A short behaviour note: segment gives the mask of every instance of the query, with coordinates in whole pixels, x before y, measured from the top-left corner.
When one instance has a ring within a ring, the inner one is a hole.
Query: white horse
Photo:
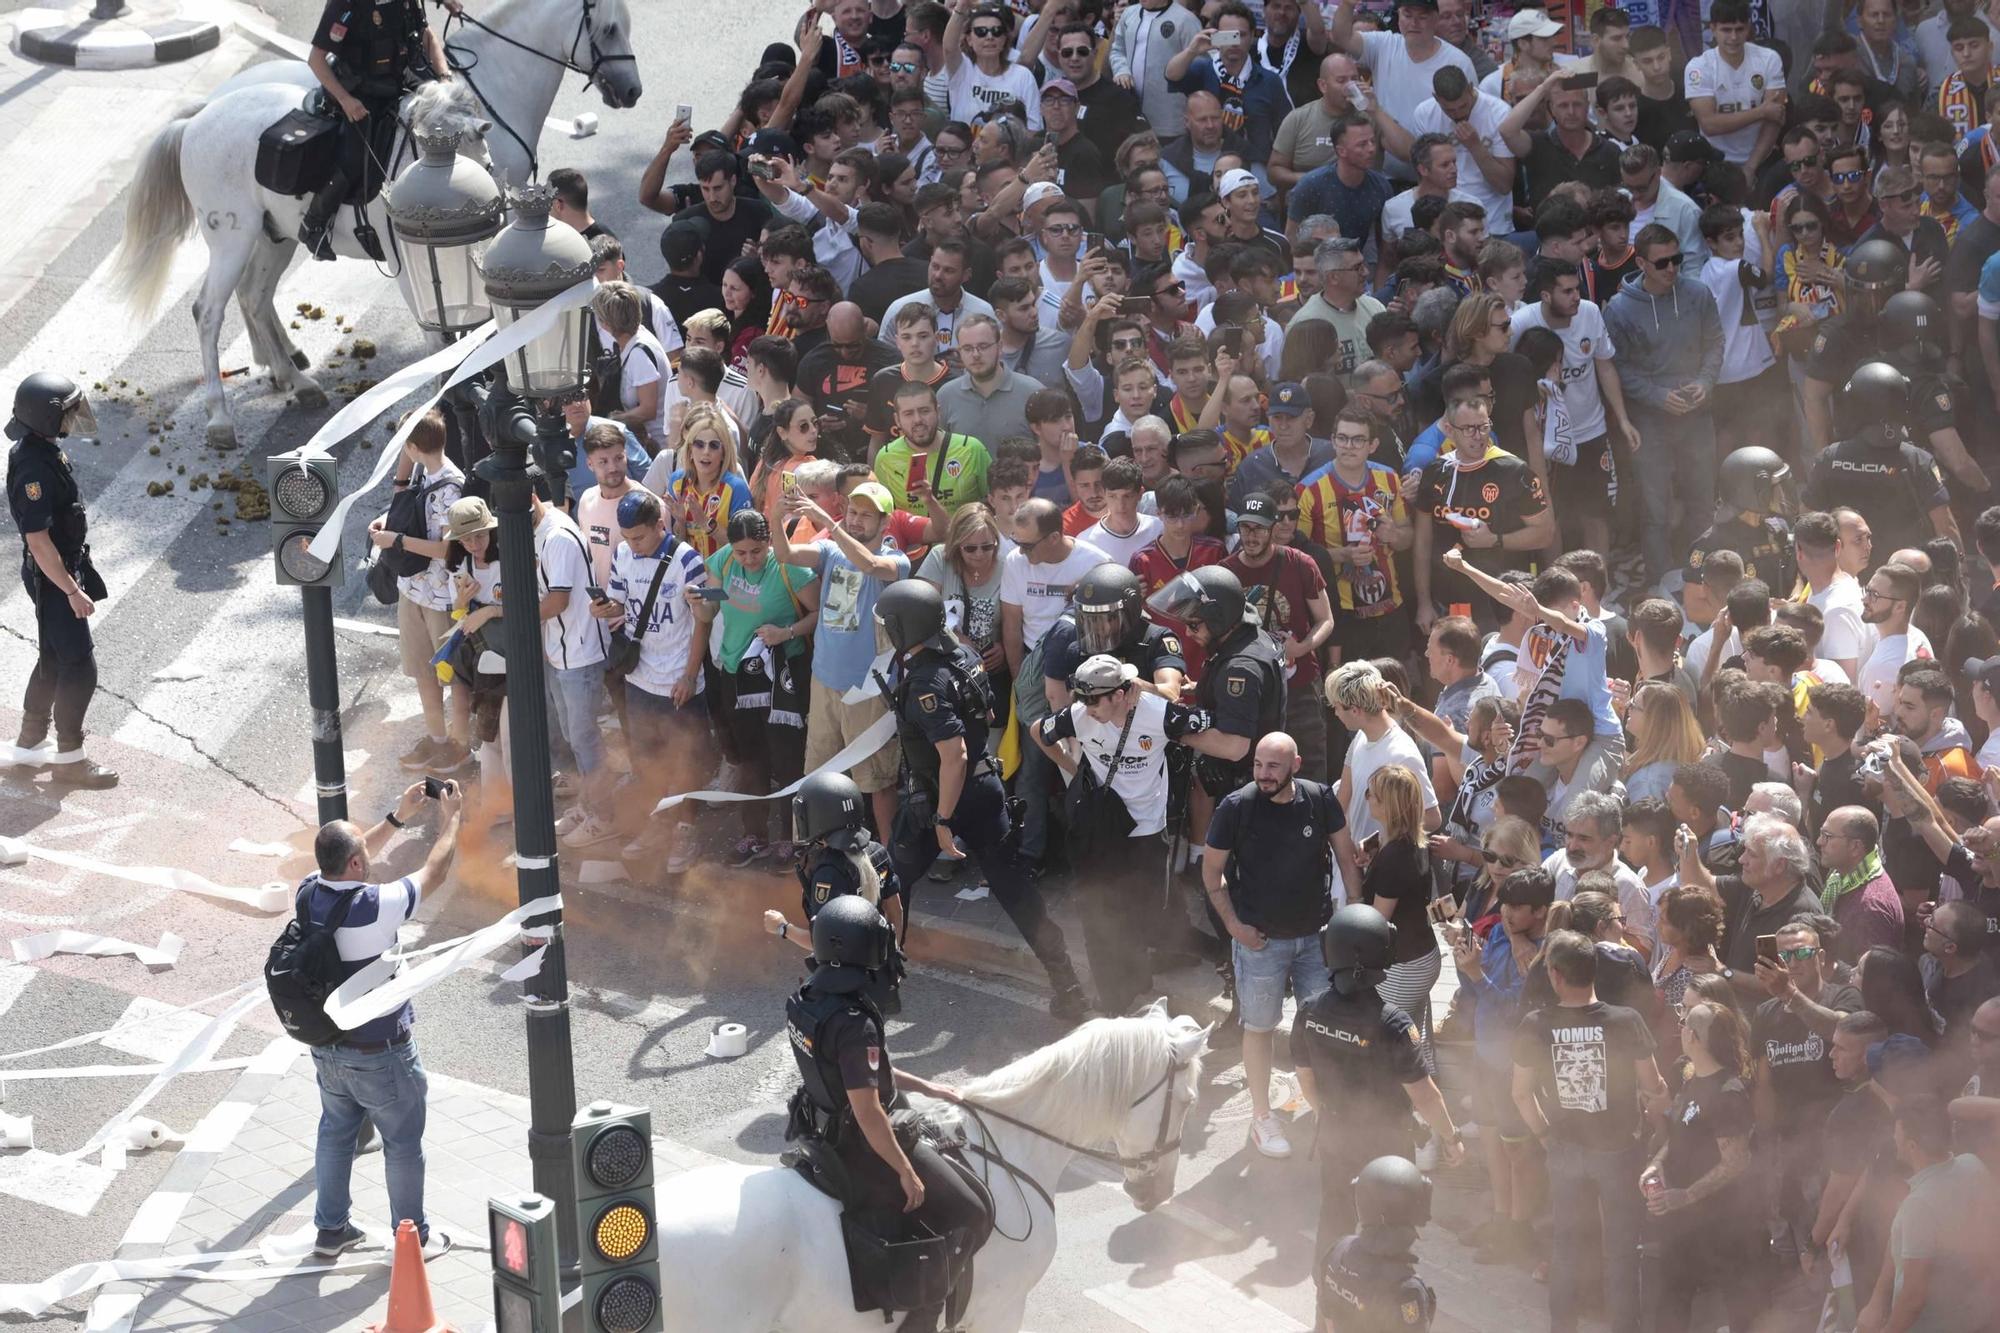
[[[266,191],[254,178],[258,141],[266,129],[302,105],[317,82],[303,61],[276,61],[253,66],[222,85],[207,102],[176,117],[157,133],[142,158],[128,203],[125,231],[112,281],[142,318],[150,318],[163,298],[175,251],[197,223],[209,248],[209,268],[193,307],[201,342],[208,440],[217,445],[234,444],[235,432],[220,374],[220,336],[228,298],[236,294],[256,363],[269,371],[277,388],[310,410],[325,406],[325,393],[306,371],[309,360],[293,346],[273,305],[278,282],[294,256],[306,199]],[[420,90],[405,107],[410,120],[458,121],[467,132],[488,131],[484,145],[461,149],[487,163],[505,183],[520,184],[536,171],[535,148],[565,72],[578,72],[597,85],[607,106],[631,107],[641,96],[625,0],[497,0],[474,25],[454,28],[444,42],[455,74],[452,82]],[[333,249],[344,258],[367,258],[354,233],[352,208],[340,209],[332,235]],[[380,194],[367,209],[369,222],[386,242],[390,230]],[[408,161],[408,149],[399,143],[396,162]]]
[[[995,1205],[995,1229],[975,1258],[972,1299],[961,1327],[971,1333],[1019,1333],[1029,1292],[1050,1265],[1057,1242],[1052,1196],[1068,1162],[1080,1153],[1121,1166],[1126,1194],[1147,1211],[1173,1194],[1183,1122],[1196,1096],[1208,1029],[1185,1017],[1169,1018],[1162,999],[1134,1017],[1094,1020],[1060,1040],[960,1089],[966,1108],[942,1110],[939,1119],[959,1121],[969,1142],[1005,1166],[974,1152],[967,1159],[984,1174]],[[679,1175],[657,1186],[664,1306],[671,1326],[717,1333],[882,1333],[881,1313],[855,1313],[837,1205],[789,1168],[719,1165]]]

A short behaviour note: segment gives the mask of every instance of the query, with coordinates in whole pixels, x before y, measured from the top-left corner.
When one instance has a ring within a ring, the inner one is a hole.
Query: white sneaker
[[[434,1261],[450,1251],[453,1245],[453,1239],[439,1228],[433,1227],[430,1236],[421,1246],[422,1255],[427,1262]]]
[[[582,821],[560,836],[560,841],[564,846],[574,848],[585,848],[615,839],[619,836],[616,830],[610,823],[598,819],[594,814],[586,813]]]
[[[555,831],[558,836],[565,835],[585,821],[586,816],[582,807],[578,806],[570,809],[557,819],[554,826]]]
[[[1253,1118],[1250,1136],[1252,1146],[1263,1156],[1281,1159],[1290,1157],[1292,1148],[1277,1117],[1271,1113]]]

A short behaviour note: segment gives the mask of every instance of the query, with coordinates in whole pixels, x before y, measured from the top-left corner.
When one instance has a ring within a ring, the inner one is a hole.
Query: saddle
[[[856,1312],[881,1311],[886,1325],[899,1313],[943,1304],[945,1329],[955,1328],[963,1316],[972,1292],[972,1256],[966,1256],[962,1280],[953,1287],[951,1271],[952,1239],[901,1213],[872,1206],[861,1200],[851,1172],[833,1145],[820,1138],[800,1138],[781,1157],[781,1162],[842,1206],[841,1225]],[[945,1137],[935,1124],[914,1111],[898,1111],[891,1118],[899,1140],[906,1145],[918,1137],[927,1138],[980,1199],[990,1224],[995,1209],[988,1189],[963,1158],[963,1142]]]

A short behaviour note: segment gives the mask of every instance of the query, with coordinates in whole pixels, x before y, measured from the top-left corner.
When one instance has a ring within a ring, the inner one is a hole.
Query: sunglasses
[[[1920,189],[1912,188],[1907,190],[1878,196],[1885,201],[1892,201],[1901,204],[1915,204],[1921,199],[1922,193]]]
[[[1064,236],[1080,234],[1083,230],[1082,225],[1075,223],[1052,223],[1044,225],[1044,230],[1050,234]]]
[[[1065,59],[1075,59],[1088,58],[1094,55],[1093,49],[1087,46],[1079,47],[1060,48],[1058,52],[1059,57]]]
[[[891,61],[888,66],[892,73],[913,74],[919,72],[919,65],[913,62],[901,62]]]
[[[1861,181],[1865,178],[1866,172],[1858,169],[1853,171],[1837,172],[1830,173],[1830,178],[1837,184],[1849,184]]]
[[[1278,522],[1297,521],[1300,516],[1300,511],[1296,508],[1280,509],[1275,511],[1275,517]]]
[[[1507,854],[1497,852],[1487,849],[1481,849],[1479,854],[1485,863],[1491,865],[1495,864],[1509,866],[1520,867],[1525,866],[1527,862]]]
[[[963,553],[990,553],[998,550],[998,542],[983,542],[981,543],[964,543],[958,549]]]
[[[1165,295],[1182,296],[1186,291],[1185,281],[1175,280],[1155,289],[1154,295],[1159,296]]]
[[[1785,963],[1804,961],[1814,956],[1820,951],[1816,947],[1802,946],[1797,948],[1779,950],[1777,955],[1780,961]]]
[[[970,35],[975,38],[996,38],[1004,35],[1005,30],[1002,26],[980,25],[969,28]]]
[[[1819,167],[1822,162],[1822,158],[1817,155],[1803,159],[1788,160],[1787,164],[1790,171],[1795,174]]]
[[[1789,224],[1789,230],[1794,234],[1802,234],[1812,232],[1818,232],[1822,230],[1822,223],[1816,219],[1802,219]]]
[[[689,442],[692,448],[705,451],[711,450],[720,451],[723,447],[722,441],[718,439],[694,439]]]
[[[1143,338],[1118,338],[1111,341],[1112,350],[1123,351],[1131,351],[1142,350],[1145,344]]]
[[[1656,260],[1645,261],[1654,269],[1679,268],[1684,264],[1685,256],[1681,253],[1675,253]]]

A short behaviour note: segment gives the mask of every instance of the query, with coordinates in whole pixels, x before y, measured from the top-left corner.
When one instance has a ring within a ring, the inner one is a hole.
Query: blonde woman
[[[1380,825],[1380,843],[1366,850],[1359,901],[1377,908],[1396,928],[1394,960],[1380,989],[1383,999],[1404,1010],[1417,1024],[1427,1065],[1431,1062],[1430,992],[1441,974],[1441,957],[1429,913],[1432,881],[1423,820],[1423,790],[1416,775],[1399,765],[1378,769],[1368,783],[1368,801]]]
[[[934,545],[916,572],[918,577],[938,587],[944,598],[947,622],[959,639],[981,655],[998,697],[1005,698],[1008,678],[1006,660],[999,633],[1000,560],[1003,542],[995,513],[981,501],[963,505],[951,518],[942,541]]]
[[[1706,749],[1703,732],[1684,693],[1671,684],[1656,682],[1643,685],[1632,697],[1626,720],[1633,742],[1622,773],[1628,802],[1650,797],[1665,799],[1676,767],[1698,761]]]
[[[1488,369],[1494,396],[1492,414],[1493,430],[1500,447],[1529,463],[1546,484],[1541,432],[1533,420],[1537,405],[1536,376],[1527,359],[1509,349],[1511,334],[1507,301],[1497,294],[1481,292],[1462,299],[1448,324],[1437,369],[1417,377],[1409,388],[1409,401],[1421,418],[1432,421],[1443,414],[1442,370],[1459,362]]]
[[[616,347],[619,364],[619,409],[611,417],[630,428],[649,449],[657,450],[666,436],[666,386],[669,362],[665,351],[647,325],[648,309],[645,292],[625,281],[602,283],[592,299],[592,309],[602,329]]]
[[[1496,910],[1497,886],[1515,871],[1541,865],[1543,860],[1537,828],[1523,818],[1504,816],[1496,819],[1483,835],[1477,854],[1482,864],[1481,871],[1462,903],[1460,915],[1465,922],[1476,921]]]
[[[753,507],[750,485],[739,471],[734,437],[722,408],[712,403],[698,403],[689,407],[682,422],[674,456],[675,466],[660,494],[668,506],[674,535],[691,545],[705,561],[726,543],[728,521],[737,511]]]

